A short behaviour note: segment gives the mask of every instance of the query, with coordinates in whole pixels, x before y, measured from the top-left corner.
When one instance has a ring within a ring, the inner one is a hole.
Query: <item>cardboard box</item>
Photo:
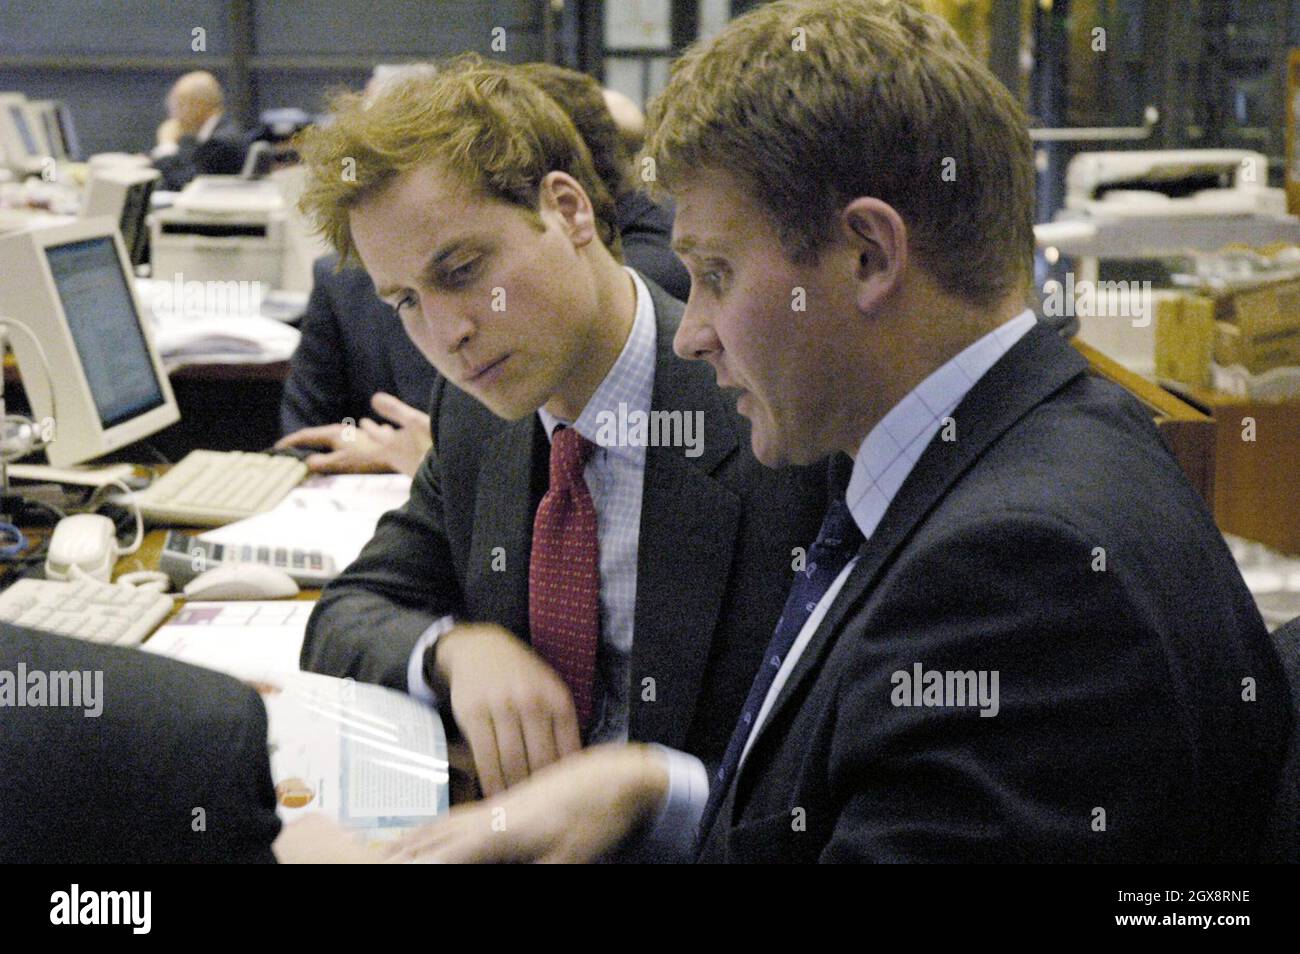
[[[1240,364],[1253,374],[1258,374],[1276,367],[1300,364],[1300,281],[1285,281],[1224,296],[1216,301],[1216,331],[1214,347],[1214,360],[1221,365]]]
[[[1215,425],[1214,514],[1221,529],[1254,540],[1291,555],[1300,555],[1300,512],[1296,488],[1300,486],[1300,399],[1259,400],[1197,390],[1191,395],[1211,411]]]
[[[1216,336],[1215,303],[1211,298],[1180,293],[1162,294],[1155,296],[1155,372],[1159,379],[1170,380],[1198,387],[1208,387],[1212,384],[1211,362],[1213,358]]]
[[[1300,366],[1300,280],[1288,280],[1220,293],[1167,292],[1156,295],[1155,372],[1158,378],[1207,389],[1212,383],[1210,363],[1242,366],[1253,375],[1284,366]]]

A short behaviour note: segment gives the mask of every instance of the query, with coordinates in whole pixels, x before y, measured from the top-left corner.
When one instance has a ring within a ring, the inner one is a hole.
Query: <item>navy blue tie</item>
[[[816,540],[808,552],[806,569],[796,574],[781,617],[766,651],[720,766],[710,782],[710,792],[701,824],[701,836],[709,830],[727,788],[740,763],[741,756],[765,699],[783,662],[816,606],[827,593],[831,585],[856,553],[864,538],[843,499],[836,499],[830,504]]]

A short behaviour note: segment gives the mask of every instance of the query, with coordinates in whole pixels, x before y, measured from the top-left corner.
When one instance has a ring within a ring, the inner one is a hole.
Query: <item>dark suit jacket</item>
[[[21,662],[31,671],[102,671],[102,714],[88,719],[80,707],[0,708],[0,862],[98,863],[113,862],[274,861],[270,847],[279,830],[268,755],[266,711],[255,691],[230,677],[137,650],[99,645],[0,624],[0,670],[16,673]],[[197,817],[207,830],[194,831]]]
[[[233,119],[223,115],[209,138],[201,143],[193,136],[184,136],[179,139],[176,153],[155,160],[153,165],[162,175],[162,188],[177,192],[198,175],[234,175],[241,172],[247,149],[245,136]]]
[[[691,459],[680,448],[648,447],[640,529],[634,641],[629,668],[629,735],[633,740],[656,741],[691,752],[709,762],[719,759],[783,604],[792,573],[793,548],[811,543],[825,507],[826,477],[822,468],[767,471],[751,456],[748,426],[717,388],[708,365],[676,359],[670,347],[683,307],[650,283],[658,327],[653,409],[704,412],[703,454]],[[301,660],[303,668],[407,689],[407,661],[419,637],[436,618],[449,613],[466,620],[495,622],[528,640],[528,572],[534,512],[548,484],[549,442],[536,413],[514,423],[498,419],[477,401],[443,381],[435,389],[431,412],[435,448],[415,477],[408,505],[385,516],[361,556],[324,593],[310,620]],[[493,549],[504,547],[505,570],[493,572]],[[642,700],[645,678],[654,679],[654,701]]]
[[[281,399],[281,427],[285,434],[307,427],[376,416],[369,401],[377,391],[389,392],[413,407],[426,408],[438,373],[411,341],[394,310],[377,297],[371,279],[363,269],[353,266],[336,273],[337,254],[319,258],[313,265],[313,287],[301,326],[302,338],[292,358],[291,371]]]
[[[1020,340],[955,409],[956,441],[934,440],[903,485],[773,707],[702,845],[704,861],[1237,861],[1254,857],[1291,723],[1288,690],[1258,612],[1210,516],[1161,442],[1145,409],[1117,387],[1085,373],[1086,362],[1058,337],[1040,326]],[[895,706],[893,674],[918,664],[926,670],[999,671],[1000,712],[982,718],[976,709]],[[1255,701],[1243,701],[1243,679],[1255,680]]]
[[[620,196],[615,203],[618,225],[625,262],[679,300],[685,302],[690,295],[690,273],[670,248],[672,226],[675,210],[670,200],[658,205],[643,192],[633,191]]]

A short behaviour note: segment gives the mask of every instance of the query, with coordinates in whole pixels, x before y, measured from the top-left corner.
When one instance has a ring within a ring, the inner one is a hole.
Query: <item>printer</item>
[[[1263,154],[1244,150],[1172,150],[1083,153],[1074,157],[1067,168],[1065,209],[1097,218],[1109,217],[1286,214],[1284,190],[1267,188],[1267,160]]]
[[[1300,241],[1300,219],[1287,214],[1285,191],[1267,186],[1267,158],[1262,154],[1247,150],[1215,149],[1207,150],[1165,150],[1079,153],[1067,166],[1065,203],[1052,222],[1035,226],[1038,247],[1058,249],[1061,254],[1084,257],[1137,258],[1177,254],[1195,250],[1215,250],[1234,241],[1253,245]]]
[[[268,289],[282,288],[285,251],[286,209],[282,192],[274,182],[230,176],[197,176],[178,194],[170,207],[155,211],[150,217],[152,277],[170,281],[172,276],[183,275],[185,281],[258,281]]]

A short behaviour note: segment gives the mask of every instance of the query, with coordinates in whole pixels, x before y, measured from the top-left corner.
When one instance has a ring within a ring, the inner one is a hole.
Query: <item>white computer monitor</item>
[[[36,420],[54,419],[54,438],[45,450],[52,466],[67,466],[87,461],[149,436],[180,419],[179,412],[143,308],[135,290],[130,265],[114,219],[99,217],[0,237],[0,317],[22,320],[42,343],[54,379],[48,382],[38,353],[26,335],[12,332],[9,336]],[[57,415],[49,400],[53,387]]]
[[[152,194],[161,177],[157,170],[150,168],[126,167],[92,168],[80,214],[82,218],[109,216],[117,221],[132,265],[137,267],[148,260],[149,235],[147,217],[150,211]]]
[[[30,104],[21,93],[0,93],[0,146],[3,150],[6,166],[21,174],[39,173],[46,159],[52,155],[39,119]]]
[[[76,162],[80,160],[80,148],[71,112],[66,103],[54,100],[40,100],[29,105],[38,120],[46,142],[52,155],[59,161]]]

